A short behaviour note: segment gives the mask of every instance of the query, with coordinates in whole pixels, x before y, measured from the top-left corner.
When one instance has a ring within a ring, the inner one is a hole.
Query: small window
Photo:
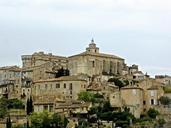
[[[146,105],[146,101],[143,101],[143,105]]]
[[[71,91],[73,89],[72,84],[71,82],[69,88]]]
[[[45,84],[45,89],[47,89],[47,84]]]
[[[154,105],[154,99],[151,99],[151,105]]]
[[[56,84],[56,88],[60,88],[60,84]]]
[[[44,110],[48,110],[48,106],[46,104],[44,107]]]
[[[72,95],[72,91],[70,91],[71,96]]]
[[[92,61],[92,66],[94,69],[95,65],[95,61]]]
[[[52,112],[53,110],[53,106],[51,104],[49,107],[49,112]]]
[[[132,91],[133,95],[136,95],[136,90],[134,88]]]
[[[66,88],[66,83],[64,83],[64,88]]]
[[[150,93],[151,96],[154,96],[154,92],[153,89]]]

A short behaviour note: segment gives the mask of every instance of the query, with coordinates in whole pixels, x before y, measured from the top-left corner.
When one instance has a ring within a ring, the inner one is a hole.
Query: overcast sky
[[[126,63],[129,65],[134,64],[138,64],[144,72],[147,72],[152,75],[157,74],[167,74],[171,75],[171,7],[171,0],[0,0],[0,66],[11,65],[21,65],[21,55],[26,54],[31,54],[38,51],[43,51],[47,53],[51,52],[54,54],[68,56],[79,53],[84,51],[91,39],[93,37],[101,52],[113,54],[125,58]]]

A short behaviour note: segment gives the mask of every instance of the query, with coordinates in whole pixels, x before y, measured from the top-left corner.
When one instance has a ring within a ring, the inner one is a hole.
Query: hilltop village
[[[128,127],[138,127],[143,126],[148,128],[163,124],[171,120],[171,109],[170,105],[171,93],[171,77],[166,75],[164,76],[158,75],[153,78],[139,70],[138,65],[134,64],[129,66],[125,63],[125,59],[118,56],[101,53],[99,48],[98,48],[95,43],[92,39],[89,45],[84,52],[67,57],[54,55],[52,53],[36,52],[31,55],[21,55],[22,63],[22,67],[14,66],[8,66],[0,67],[0,99],[1,97],[0,106],[0,127],[18,127],[20,126],[38,128],[57,128],[64,127],[71,128],[102,127],[113,128],[118,126],[127,128]],[[51,116],[55,117],[54,114],[62,119],[60,120],[49,122],[46,119],[46,124],[40,124],[45,117]],[[45,115],[43,119],[37,123],[35,119],[38,119],[40,113]],[[6,108],[4,108],[4,102],[8,102]]]

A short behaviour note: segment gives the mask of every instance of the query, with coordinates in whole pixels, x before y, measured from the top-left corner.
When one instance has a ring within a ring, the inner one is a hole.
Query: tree
[[[32,97],[31,97],[27,99],[26,109],[27,111],[27,115],[30,115],[33,111],[33,104]]]
[[[169,105],[171,103],[171,99],[170,98],[166,96],[162,96],[162,98],[161,96],[159,100],[162,105]]]
[[[22,101],[15,98],[16,99],[8,99],[7,103],[8,101],[8,109],[24,109],[24,105]]]
[[[113,111],[113,107],[111,105],[109,101],[105,101],[107,102],[104,102],[102,109],[102,112],[112,112]]]
[[[78,99],[86,102],[94,102],[95,98],[94,100],[94,95],[93,94],[89,92],[83,91],[82,93],[81,91],[78,95]]]
[[[112,82],[117,86],[119,87],[119,90],[123,87],[129,84],[129,81],[127,80],[121,80],[118,78],[111,78],[107,81],[110,82]]]
[[[52,123],[57,127],[58,127],[62,124],[62,120],[61,116],[57,113],[54,113],[52,116]]]
[[[152,108],[150,108],[147,113],[150,118],[155,119],[156,119],[156,116],[159,115],[159,112],[156,110]]]
[[[7,115],[8,111],[7,112],[8,108],[8,99],[4,98],[1,98],[0,101],[0,118],[3,118]]]
[[[159,126],[162,127],[163,127],[163,125],[167,122],[162,118],[161,117],[158,121]]]
[[[30,115],[31,123],[31,128],[55,128],[53,127],[58,128],[62,128],[67,126],[68,122],[68,121],[65,116],[62,116],[56,113],[52,114],[46,111],[39,113],[33,113]]]
[[[7,119],[6,124],[6,128],[11,128],[12,127],[12,123],[10,117],[10,115]]]
[[[89,126],[88,122],[82,119],[78,121],[78,128],[88,128]]]

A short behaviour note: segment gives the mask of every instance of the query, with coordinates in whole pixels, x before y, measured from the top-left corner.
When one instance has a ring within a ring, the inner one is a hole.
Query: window
[[[72,88],[72,84],[71,82],[69,88],[71,91],[73,87]]]
[[[51,104],[49,107],[49,112],[52,112],[53,110],[53,106]]]
[[[146,101],[143,101],[143,105],[146,105]]]
[[[92,66],[94,69],[95,65],[95,61],[92,61]]]
[[[133,95],[136,95],[136,90],[134,88],[132,91]]]
[[[47,89],[47,84],[45,84],[45,89]]]
[[[153,105],[154,105],[154,99],[151,99],[151,100],[150,104]]]
[[[64,88],[66,88],[66,83],[64,83]]]
[[[46,104],[44,107],[44,110],[48,110],[48,106]]]
[[[70,91],[71,96],[72,95],[72,91]]]
[[[153,96],[154,96],[154,91],[152,91],[154,90],[150,91],[150,95]]]
[[[60,88],[60,84],[56,84],[56,88]]]

